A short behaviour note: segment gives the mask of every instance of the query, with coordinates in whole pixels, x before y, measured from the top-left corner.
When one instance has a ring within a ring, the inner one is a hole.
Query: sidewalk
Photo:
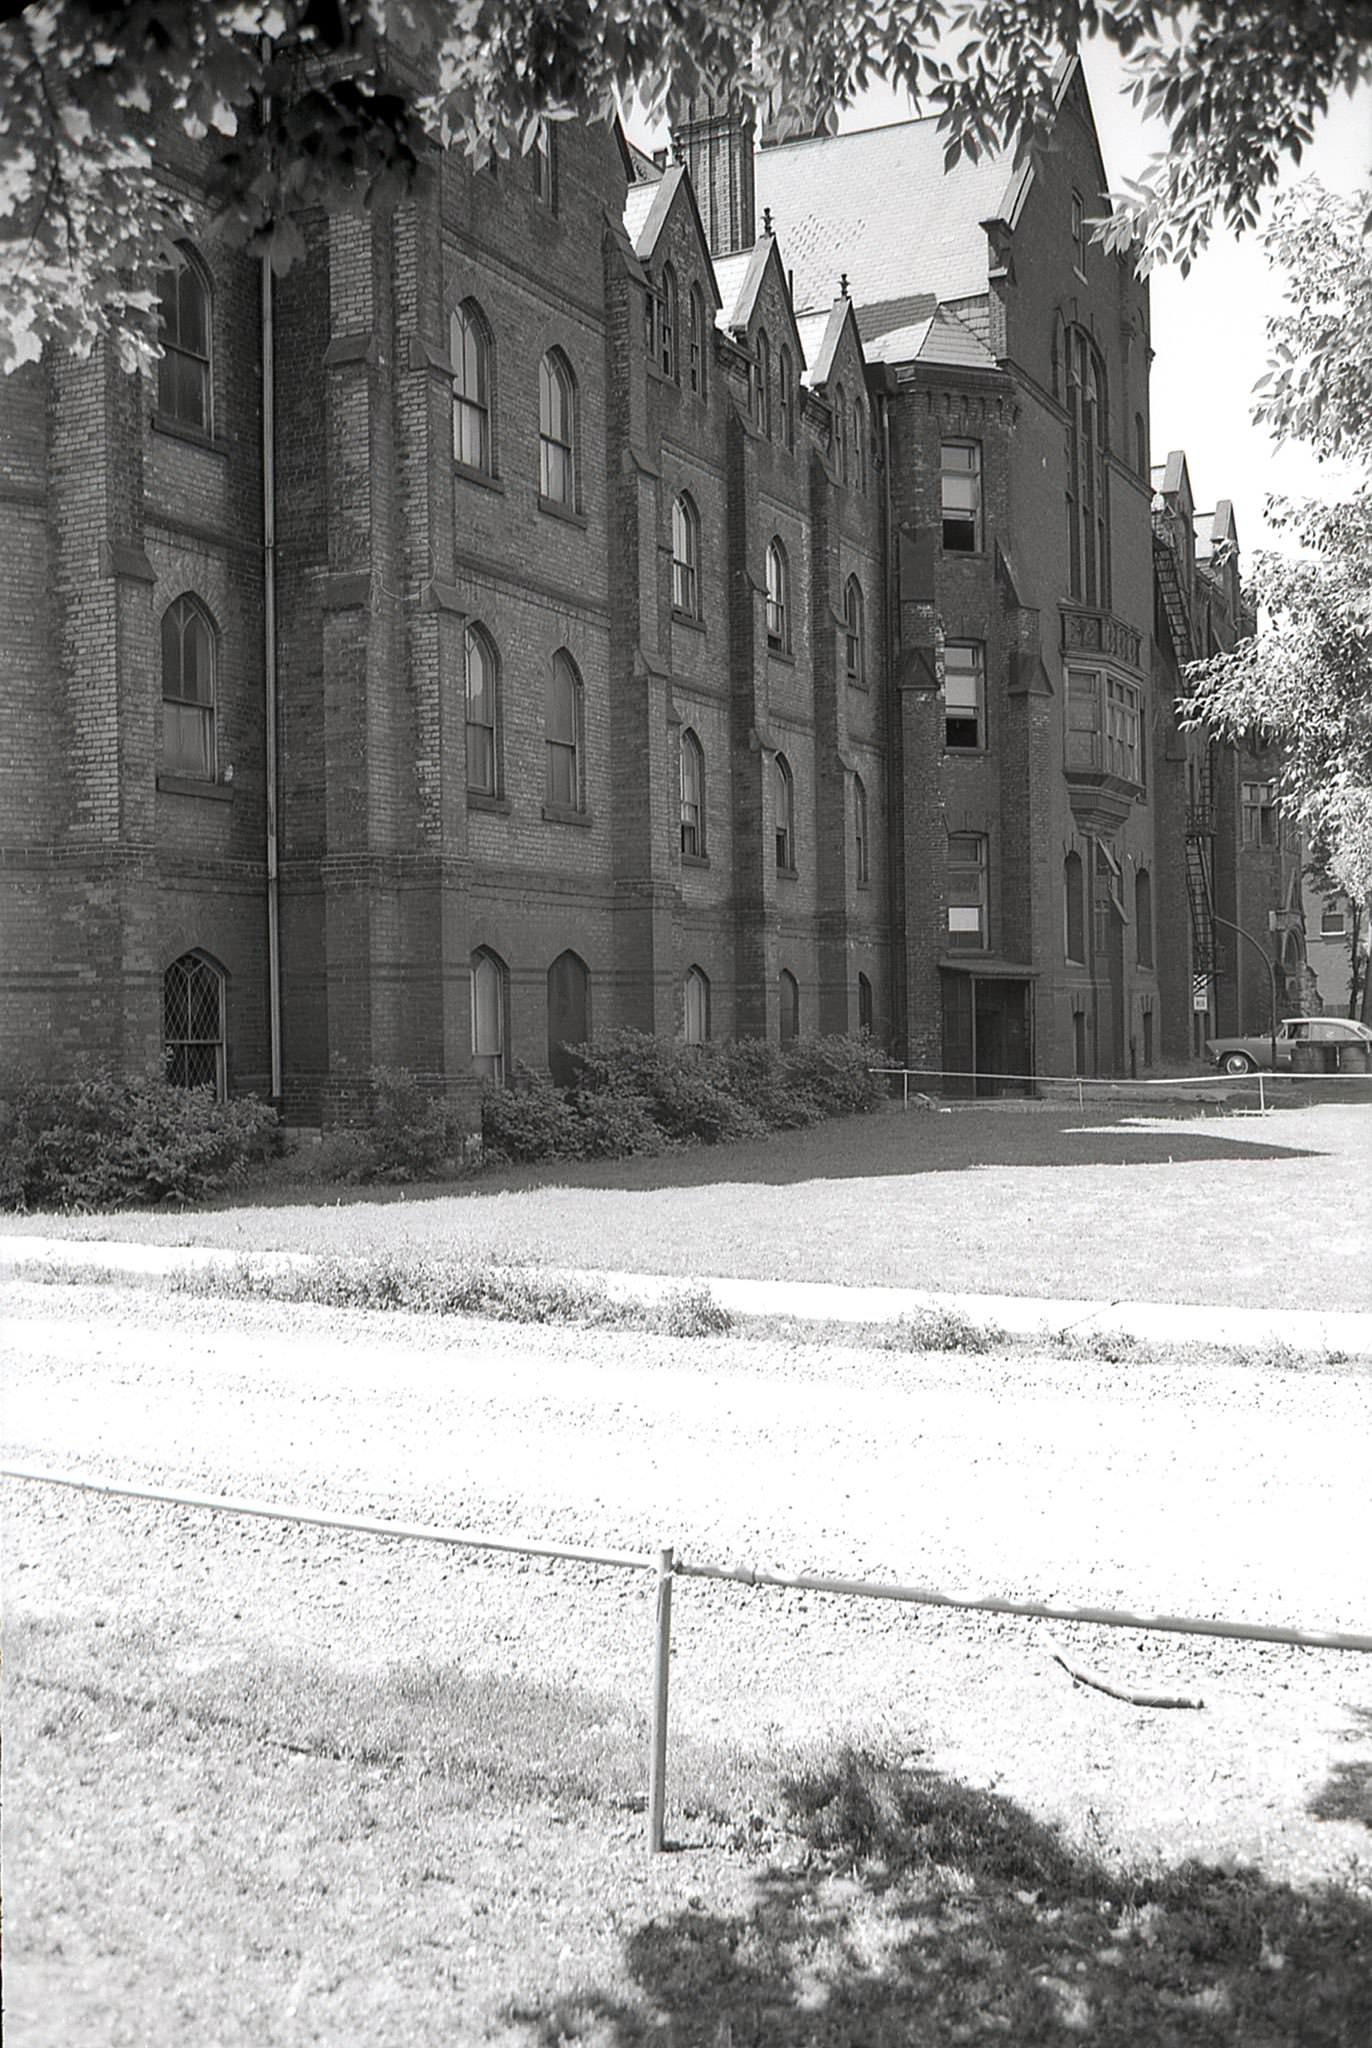
[[[954,1310],[974,1324],[1030,1337],[1071,1329],[1124,1335],[1156,1343],[1198,1343],[1243,1349],[1281,1343],[1303,1352],[1331,1352],[1372,1357],[1372,1311],[1284,1309],[934,1292],[902,1288],[538,1267],[540,1277],[598,1285],[615,1299],[651,1302],[698,1287],[735,1315],[855,1323],[889,1323],[928,1310]],[[59,1267],[75,1281],[85,1273],[117,1272],[155,1277],[241,1265],[244,1253],[211,1247],[167,1247],[115,1241],[78,1240],[0,1235],[0,1279],[26,1277],[26,1269]],[[253,1252],[253,1266],[286,1271],[309,1265],[311,1254]]]

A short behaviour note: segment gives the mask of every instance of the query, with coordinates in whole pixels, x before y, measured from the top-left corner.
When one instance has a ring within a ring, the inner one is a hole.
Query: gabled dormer
[[[720,306],[720,294],[694,189],[685,165],[675,163],[653,182],[632,185],[625,196],[625,229],[645,279],[644,340],[651,360],[663,374],[700,399],[707,397],[713,337]]]
[[[871,435],[866,383],[866,360],[853,302],[842,289],[827,312],[808,313],[797,322],[806,361],[804,385],[827,406],[829,425],[828,454],[835,481],[865,491],[869,482]]]
[[[804,352],[775,235],[765,231],[750,248],[716,260],[715,273],[722,300],[716,323],[747,359],[749,374],[749,413],[753,428],[764,438],[793,450],[797,444]]]

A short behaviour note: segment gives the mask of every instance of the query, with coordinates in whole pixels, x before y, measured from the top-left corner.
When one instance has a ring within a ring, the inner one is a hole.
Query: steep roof
[[[964,322],[944,308],[936,306],[921,318],[863,337],[867,362],[907,363],[917,361],[957,368],[997,369],[996,357]],[[865,323],[859,318],[860,332]]]
[[[1022,179],[1006,153],[989,154],[974,163],[964,159],[944,174],[944,137],[932,117],[845,135],[820,137],[764,148],[754,157],[758,209],[770,207],[774,228],[794,276],[794,304],[804,311],[830,306],[846,271],[852,296],[861,310],[926,294],[944,301],[974,297],[987,292],[988,244],[980,223],[1009,214]]]

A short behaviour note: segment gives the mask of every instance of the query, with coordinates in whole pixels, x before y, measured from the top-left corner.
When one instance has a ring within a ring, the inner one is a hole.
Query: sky
[[[1153,363],[1151,417],[1153,462],[1159,462],[1174,448],[1184,449],[1198,509],[1210,510],[1221,497],[1233,501],[1241,550],[1292,546],[1285,535],[1265,523],[1267,495],[1338,496],[1350,472],[1317,462],[1311,453],[1290,443],[1280,448],[1251,419],[1253,387],[1267,366],[1266,320],[1282,308],[1281,276],[1268,263],[1258,235],[1216,237],[1185,279],[1173,268],[1159,267],[1151,275]],[[1150,159],[1165,147],[1166,131],[1160,122],[1146,122],[1121,90],[1125,72],[1116,51],[1088,44],[1083,60],[1111,190],[1142,175]],[[1283,188],[1310,176],[1345,194],[1372,184],[1372,87],[1338,99],[1301,162],[1283,177]],[[845,132],[910,117],[907,101],[888,88],[873,88],[847,111],[839,124]]]

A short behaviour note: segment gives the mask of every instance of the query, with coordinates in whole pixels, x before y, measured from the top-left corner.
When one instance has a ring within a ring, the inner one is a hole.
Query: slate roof
[[[921,319],[869,336],[864,335],[864,353],[868,363],[892,363],[921,362],[960,368],[997,369],[996,357],[964,322],[942,307],[935,307]]]
[[[943,172],[944,138],[932,117],[845,135],[820,137],[764,148],[755,155],[756,206],[770,208],[785,262],[794,275],[794,302],[799,311],[829,307],[845,272],[858,310],[926,295],[942,301],[975,297],[987,292],[988,245],[980,222],[1010,213],[1019,181],[1009,156],[1000,152]]]
[[[654,181],[631,184],[626,191],[623,217],[625,230],[635,253],[641,257],[651,248],[655,233],[650,237],[644,235],[649,219],[666,181],[660,178]]]
[[[771,237],[760,237],[751,248],[714,259],[713,267],[721,301],[715,323],[726,332],[747,327],[773,243]]]

